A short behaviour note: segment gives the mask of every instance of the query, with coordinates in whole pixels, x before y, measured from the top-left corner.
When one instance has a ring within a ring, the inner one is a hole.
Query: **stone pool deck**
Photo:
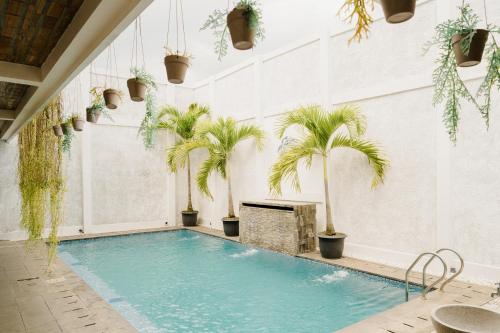
[[[105,301],[90,288],[86,283],[58,258],[55,258],[49,273],[47,265],[46,245],[41,242],[27,250],[25,242],[16,242],[0,241],[0,332],[15,333],[19,332],[36,333],[125,332],[138,332]],[[347,333],[402,333],[406,332],[421,333],[433,332],[430,320],[430,312],[437,305],[451,303],[464,303],[484,306],[500,312],[500,298],[490,299],[493,288],[455,281],[446,286],[445,292],[434,291],[428,294],[427,301],[419,297],[353,325],[338,332]],[[322,259],[318,252],[300,255],[305,258],[400,280],[404,279],[404,270],[402,269],[351,258],[332,260]],[[167,231],[182,229],[177,227],[162,228],[98,234],[88,234],[62,238],[63,240],[91,238],[148,232]],[[202,227],[186,228],[237,242],[239,237],[227,237],[220,231]],[[411,276],[411,282],[419,283],[420,274],[414,272]],[[436,277],[428,277],[431,282]]]

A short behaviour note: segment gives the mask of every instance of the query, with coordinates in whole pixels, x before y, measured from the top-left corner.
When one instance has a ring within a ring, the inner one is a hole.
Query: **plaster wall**
[[[296,106],[316,103],[331,106],[353,103],[360,106],[368,121],[367,137],[380,143],[391,162],[384,184],[374,189],[370,187],[372,175],[364,157],[355,152],[344,150],[335,151],[329,162],[329,184],[332,190],[333,214],[337,229],[347,233],[346,254],[357,257],[403,267],[407,267],[419,253],[449,246],[462,254],[467,263],[462,278],[479,282],[495,282],[500,276],[499,216],[500,182],[500,144],[498,127],[499,95],[494,93],[490,130],[486,128],[478,112],[463,102],[457,145],[451,143],[442,124],[442,105],[433,106],[432,70],[438,50],[432,49],[424,56],[423,46],[433,35],[433,28],[439,22],[455,15],[456,1],[420,1],[414,19],[401,25],[387,25],[378,11],[369,39],[348,45],[347,40],[353,31],[337,28],[322,35],[242,64],[193,86],[193,100],[210,104],[215,115],[231,116],[240,121],[250,121],[262,127],[268,134],[265,150],[259,153],[247,142],[238,147],[230,166],[239,176],[233,177],[234,201],[271,198],[266,182],[270,167],[277,157],[280,141],[274,134],[277,122],[284,112]],[[315,159],[310,170],[301,169],[302,193],[296,193],[285,183],[282,198],[318,202],[318,231],[325,227],[324,201],[320,162]],[[211,178],[214,198],[212,205],[196,193],[202,224],[221,229],[220,218],[227,214],[226,184],[218,175]],[[472,90],[480,83],[485,64],[477,68],[461,69],[460,73]],[[489,22],[499,22],[500,4],[488,1]],[[193,156],[195,170],[204,158],[196,151]],[[482,1],[471,1],[478,13],[482,13]],[[179,185],[176,192],[183,196],[184,187]],[[458,264],[450,258],[452,266]],[[298,134],[291,131],[289,137]]]

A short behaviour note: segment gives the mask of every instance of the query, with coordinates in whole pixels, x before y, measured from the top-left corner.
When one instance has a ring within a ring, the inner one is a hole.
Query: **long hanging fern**
[[[58,227],[62,219],[62,205],[64,190],[64,183],[62,171],[62,140],[52,134],[51,126],[61,122],[62,114],[62,102],[61,97],[56,97],[28,124],[20,131],[18,142],[19,153],[18,170],[19,187],[22,201],[21,212],[21,226],[28,232],[29,240],[34,241],[42,238],[45,227],[45,222],[48,210],[50,216],[49,255],[49,262],[54,258],[58,242],[57,235]]]

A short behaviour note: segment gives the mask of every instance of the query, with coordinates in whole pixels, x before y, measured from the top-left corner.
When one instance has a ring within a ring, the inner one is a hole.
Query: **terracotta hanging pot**
[[[84,120],[79,117],[73,117],[72,120],[72,124],[75,131],[83,131],[84,124]]]
[[[55,125],[52,127],[53,129],[54,134],[58,137],[59,137],[63,136],[63,132],[61,126],[61,125],[57,124],[59,125]]]
[[[416,0],[381,0],[381,2],[386,20],[389,23],[401,23],[406,21],[410,19],[414,16],[416,4]]]
[[[103,91],[103,95],[105,102],[106,107],[109,109],[116,109],[120,105],[122,101],[121,98],[120,93],[118,90],[114,89],[107,89]]]
[[[147,86],[136,78],[132,78],[128,80],[127,81],[127,85],[129,92],[131,100],[136,102],[140,102],[144,101],[145,95],[147,90]]]
[[[250,29],[248,24],[248,20],[246,14],[246,10],[242,9],[234,8],[227,16],[227,25],[229,29],[233,46],[239,50],[246,50],[252,48],[254,44],[255,33],[255,29]]]
[[[167,75],[169,82],[175,84],[183,84],[184,80],[187,69],[189,66],[189,58],[184,56],[178,55],[167,55],[164,59],[164,63],[166,67]]]
[[[72,131],[71,123],[69,122],[65,123],[63,123],[60,125],[63,133],[65,135],[69,135]]]
[[[100,110],[96,110],[91,108],[87,108],[86,111],[86,120],[89,122],[93,123],[97,123],[98,120],[101,114],[101,112]]]
[[[465,55],[463,51],[460,43],[463,37],[461,34],[457,34],[452,37],[452,43],[453,49],[455,56],[457,65],[461,67],[467,67],[474,66],[480,63],[482,59],[483,52],[488,38],[489,32],[483,29],[477,29],[471,41],[470,47],[468,55]]]

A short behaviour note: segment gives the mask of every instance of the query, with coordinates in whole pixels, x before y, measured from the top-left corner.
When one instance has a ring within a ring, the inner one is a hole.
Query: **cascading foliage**
[[[19,187],[22,201],[21,210],[21,226],[27,230],[30,241],[41,239],[45,225],[46,217],[50,217],[49,252],[49,262],[54,258],[58,241],[57,236],[58,227],[62,219],[62,206],[64,190],[64,183],[62,169],[62,141],[52,133],[52,126],[61,122],[62,118],[62,100],[59,95],[51,101],[35,118],[20,131],[18,142],[19,151],[18,174]]]

